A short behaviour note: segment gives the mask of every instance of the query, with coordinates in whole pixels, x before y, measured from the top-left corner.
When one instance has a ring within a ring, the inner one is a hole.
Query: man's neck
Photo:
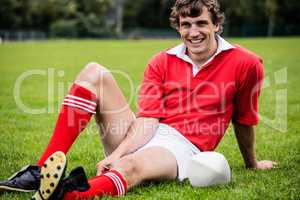
[[[206,62],[217,52],[218,46],[217,38],[215,38],[214,45],[213,43],[212,48],[209,49],[206,53],[200,54],[194,54],[190,53],[188,49],[187,50],[187,54],[198,67],[202,66],[205,62]]]

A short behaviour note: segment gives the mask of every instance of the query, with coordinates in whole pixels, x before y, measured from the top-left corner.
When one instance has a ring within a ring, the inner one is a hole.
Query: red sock
[[[118,171],[114,170],[109,170],[109,171],[99,176],[97,176],[89,180],[90,189],[84,192],[75,191],[66,193],[64,197],[64,200],[74,200],[74,199],[78,200],[78,199],[82,200],[91,199],[95,197],[102,197],[103,195],[116,196],[120,196],[124,195],[127,191],[127,184],[125,180],[121,174]]]
[[[78,85],[73,84],[68,95],[65,97],[53,134],[49,143],[46,149],[37,164],[37,165],[41,166],[50,155],[57,151],[67,152],[81,131],[83,131],[86,126],[90,120],[92,114],[95,114],[97,105],[96,102],[96,95],[90,91]]]

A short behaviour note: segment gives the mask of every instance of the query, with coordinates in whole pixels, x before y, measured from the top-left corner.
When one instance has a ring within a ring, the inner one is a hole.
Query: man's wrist
[[[113,151],[111,155],[114,157],[118,157],[118,158],[122,157],[125,153],[121,145],[119,147],[114,150],[116,151]]]

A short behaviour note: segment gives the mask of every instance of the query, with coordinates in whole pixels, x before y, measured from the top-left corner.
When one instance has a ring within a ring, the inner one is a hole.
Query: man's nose
[[[192,25],[190,29],[190,33],[189,31],[190,37],[195,37],[199,36],[199,33],[200,35],[199,29],[196,25]]]

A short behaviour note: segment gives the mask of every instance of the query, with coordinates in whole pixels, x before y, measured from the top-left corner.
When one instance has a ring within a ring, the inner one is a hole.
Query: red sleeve
[[[262,61],[257,60],[257,62],[243,71],[238,79],[238,88],[236,96],[235,95],[234,106],[233,121],[237,122],[244,125],[257,125],[259,121],[258,112],[258,100],[264,76],[264,73]]]
[[[157,56],[156,56],[149,62],[144,72],[144,75],[142,83],[140,87],[139,95],[138,100],[138,111],[137,116],[140,117],[145,117],[162,118],[166,115],[164,113],[163,90],[163,86],[164,74],[163,66],[161,66],[160,61],[161,57]]]

